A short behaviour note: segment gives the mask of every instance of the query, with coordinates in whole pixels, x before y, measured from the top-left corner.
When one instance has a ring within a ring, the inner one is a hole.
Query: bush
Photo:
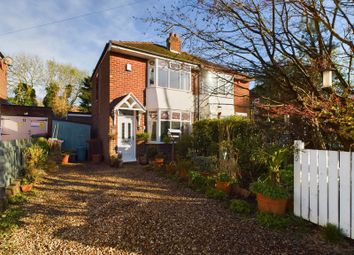
[[[179,157],[184,158],[182,157],[186,157],[187,152],[193,148],[193,138],[192,136],[188,134],[183,134],[180,139],[175,145],[175,151]]]
[[[209,183],[207,177],[202,176],[199,172],[194,171],[190,171],[189,174],[189,184],[191,187],[196,189],[196,190],[204,192],[207,188],[209,185]]]
[[[193,155],[192,160],[199,170],[203,172],[210,172],[208,173],[214,172],[217,168],[217,157],[215,156],[194,156]]]
[[[322,230],[322,234],[324,238],[327,242],[334,243],[339,243],[343,241],[344,239],[344,235],[341,229],[336,226],[332,224],[327,224]]]
[[[37,137],[39,138],[34,138],[33,140],[33,144],[36,144],[40,146],[47,155],[49,152],[50,147],[49,146],[48,140],[44,137]]]
[[[252,211],[252,209],[249,203],[243,200],[235,199],[234,199],[230,201],[230,206],[229,206],[232,211],[236,213],[245,214],[250,214]]]
[[[153,160],[158,153],[157,148],[154,146],[149,146],[147,149],[147,156],[149,160]]]
[[[148,141],[148,140],[150,136],[150,134],[146,132],[142,132],[144,133],[137,133],[136,135],[136,139],[140,139],[146,141],[144,142]]]
[[[289,196],[289,194],[287,190],[281,186],[273,184],[269,182],[265,181],[265,182],[258,181],[253,183],[252,183],[250,187],[250,190],[255,193],[259,193],[263,195],[272,199],[281,199],[288,198]]]
[[[227,198],[227,194],[225,192],[218,190],[214,188],[209,188],[206,192],[207,197],[214,199],[221,200],[225,200]]]
[[[280,216],[272,214],[264,213],[257,213],[257,220],[260,224],[269,228],[276,229],[283,229],[287,227],[292,224],[292,219],[286,216]]]
[[[45,151],[40,145],[36,144],[32,144],[29,148],[28,146],[24,151],[24,155],[25,163],[26,168],[42,168],[45,164],[47,159],[47,155]]]

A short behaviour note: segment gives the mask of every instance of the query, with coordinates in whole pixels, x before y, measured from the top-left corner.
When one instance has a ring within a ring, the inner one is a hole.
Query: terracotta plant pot
[[[174,169],[174,165],[173,162],[170,162],[170,163],[166,165],[166,171],[169,173],[173,173]]]
[[[213,175],[212,174],[208,172],[203,172],[199,173],[204,177],[208,177]]]
[[[179,170],[178,174],[181,179],[186,181],[187,179],[188,181],[188,171],[186,169],[182,169],[180,170]]]
[[[61,163],[64,164],[68,164],[69,163],[69,159],[70,155],[69,154],[65,154],[62,156],[62,160]]]
[[[272,199],[263,195],[259,193],[256,194],[257,198],[258,210],[262,212],[269,213],[278,214],[276,215],[281,215],[285,214],[287,206],[288,199]]]
[[[23,185],[20,185],[20,187],[21,191],[25,193],[26,192],[28,192],[32,189],[33,185],[34,184],[27,184]]]
[[[164,159],[162,158],[157,158],[153,161],[153,165],[156,167],[162,167],[164,163]]]
[[[231,193],[230,192],[231,187],[229,182],[216,181],[215,188],[218,190],[225,192],[227,194]]]
[[[102,155],[100,154],[92,154],[92,162],[95,163],[100,163],[102,160]]]
[[[145,140],[143,139],[137,139],[136,141],[137,145],[140,145],[145,143]]]

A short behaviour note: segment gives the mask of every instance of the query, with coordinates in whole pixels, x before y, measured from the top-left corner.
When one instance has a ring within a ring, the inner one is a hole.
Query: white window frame
[[[161,123],[162,121],[166,121],[170,122],[170,128],[172,124],[172,122],[180,122],[182,128],[182,123],[189,123],[190,127],[192,124],[192,116],[193,112],[183,111],[179,110],[165,109],[151,109],[147,111],[147,113],[148,115],[150,111],[155,111],[157,112],[156,129],[156,141],[149,141],[149,143],[163,143],[162,139],[161,138]],[[161,113],[165,111],[168,111],[169,113],[170,118],[167,120],[162,120],[161,117]],[[177,112],[180,113],[180,119],[178,120],[173,120],[172,118],[172,114],[173,112]],[[182,113],[184,112],[188,112],[189,114],[189,120],[182,120]],[[148,130],[147,130],[149,134],[153,133],[151,131],[153,130],[149,130],[150,125],[147,123]],[[147,120],[148,122],[152,120],[149,119],[149,116],[147,116]]]
[[[154,82],[154,86],[150,86],[150,63],[148,63],[148,75],[149,73],[148,82],[148,86],[151,87],[157,87],[174,90],[181,91],[191,92],[192,90],[192,67],[191,65],[176,61],[171,61],[160,59],[155,59],[154,63],[154,73],[155,77]],[[190,69],[190,71],[181,70],[179,70],[179,88],[171,88],[170,84],[171,80],[170,75],[170,70],[174,70],[170,68],[170,63],[175,64],[181,65],[183,64],[187,65]],[[164,61],[168,62],[167,66],[168,72],[168,79],[167,77],[168,82],[167,87],[163,87],[159,86],[159,74],[158,76],[159,68],[159,61]],[[182,71],[189,74],[189,89],[181,88],[186,86],[182,86],[183,79],[182,78],[182,72],[180,71]]]

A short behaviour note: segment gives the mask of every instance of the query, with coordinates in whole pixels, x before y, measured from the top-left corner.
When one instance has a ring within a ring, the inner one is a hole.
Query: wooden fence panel
[[[328,222],[335,225],[338,225],[339,221],[338,216],[338,198],[339,190],[338,179],[338,163],[339,165],[338,152],[336,151],[329,151],[328,154],[328,210]]]
[[[350,236],[350,202],[351,204],[350,197],[350,153],[348,152],[340,152],[340,168],[339,172],[340,188],[340,193],[339,191],[340,197],[340,205],[339,209],[340,213],[339,218],[339,226],[347,236]]]
[[[318,224],[318,151],[316,150],[310,150],[310,216],[309,218],[311,222]]]
[[[309,154],[310,156],[309,150],[304,150],[303,152],[302,159],[301,176],[301,217],[307,220],[309,219],[309,180],[308,176],[309,172]]]
[[[319,151],[319,224],[323,226],[327,224],[328,214],[328,199],[327,194],[328,196],[327,177],[327,151]]]
[[[324,226],[330,223],[339,227],[345,235],[354,239],[354,184],[353,180],[354,176],[354,153],[341,151],[309,150],[303,149],[294,153],[294,214],[314,223]]]

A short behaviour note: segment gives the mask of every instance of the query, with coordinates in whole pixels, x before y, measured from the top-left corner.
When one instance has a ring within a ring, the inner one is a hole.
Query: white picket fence
[[[354,189],[353,185],[354,171],[354,154],[351,152],[304,149],[304,144],[300,141],[295,141],[294,164],[294,214],[305,219],[317,224],[324,226],[328,223],[334,224],[340,228],[345,235],[354,239]]]

